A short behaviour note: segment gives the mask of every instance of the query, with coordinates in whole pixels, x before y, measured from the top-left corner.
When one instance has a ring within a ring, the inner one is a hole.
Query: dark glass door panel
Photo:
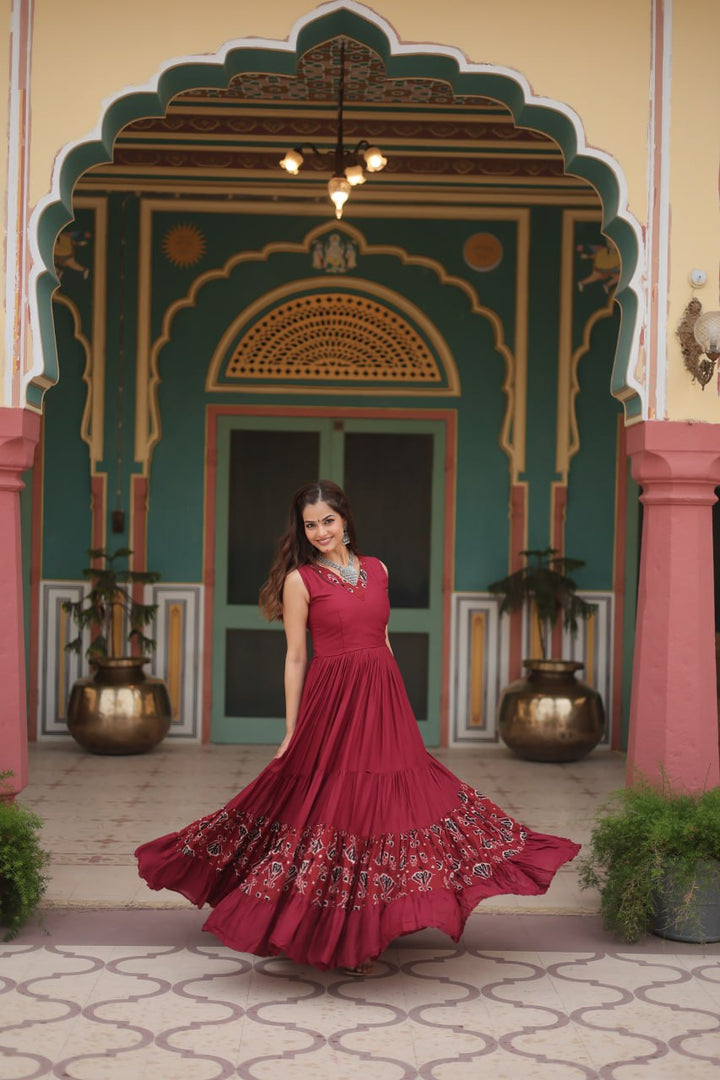
[[[390,573],[390,601],[394,608],[425,608],[429,607],[433,447],[432,434],[347,433],[345,437],[344,482],[358,526],[360,547],[364,551],[380,558],[388,565]]]
[[[419,722],[426,721],[428,716],[428,652],[429,638],[426,633],[394,632],[390,636],[391,646],[406,687],[408,695],[415,717]]]
[[[287,511],[293,491],[317,477],[319,465],[320,439],[318,432],[249,429],[231,431],[228,507],[227,603],[235,605],[256,605],[260,588],[266,577],[278,539],[285,529]]]
[[[444,445],[442,425],[429,421],[309,417],[221,418],[218,427],[218,467],[214,621],[212,740],[217,742],[278,744],[284,733],[283,679],[285,639],[281,623],[265,624],[257,608],[258,591],[266,576],[277,540],[285,529],[287,508],[292,491],[321,474],[343,483],[356,509],[361,549],[386,561],[390,570],[392,612],[389,636],[424,740],[430,745],[439,743],[442,615],[441,594],[443,535],[442,505]]]
[[[225,716],[232,717],[276,718],[285,716],[284,691],[282,675],[286,648],[285,636],[283,632],[231,629],[226,632],[225,683]]]

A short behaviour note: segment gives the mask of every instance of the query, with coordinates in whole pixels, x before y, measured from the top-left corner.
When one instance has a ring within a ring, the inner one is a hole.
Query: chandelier
[[[278,164],[291,176],[297,176],[304,162],[303,150],[309,150],[332,170],[332,176],[328,183],[328,195],[335,208],[335,216],[340,221],[343,209],[353,187],[364,183],[367,178],[366,173],[378,173],[385,167],[387,160],[378,147],[370,145],[366,139],[361,139],[352,150],[345,147],[343,136],[343,115],[345,68],[345,42],[341,41],[340,51],[340,70],[338,90],[337,123],[337,136],[335,148],[323,153],[313,143],[302,143],[287,152]]]

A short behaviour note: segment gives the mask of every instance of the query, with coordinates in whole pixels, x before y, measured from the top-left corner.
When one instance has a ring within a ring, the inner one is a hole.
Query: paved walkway
[[[45,818],[44,844],[52,853],[52,877],[42,920],[0,948],[0,1080],[58,1077],[80,1080],[218,1080],[227,1077],[273,1080],[292,1074],[293,1080],[400,1080],[418,1077],[427,1080],[569,1080],[580,1077],[620,1080],[698,1080],[717,1076],[720,1063],[720,946],[684,946],[651,937],[634,947],[621,946],[600,928],[596,896],[579,890],[575,865],[562,869],[545,898],[502,897],[485,903],[469,921],[460,948],[432,929],[403,938],[387,950],[372,977],[360,980],[230,951],[200,929],[205,916],[171,893],[151,893],[135,876],[133,847],[223,804],[270,759],[269,748],[163,745],[150,755],[122,758],[95,757],[64,741],[32,748],[30,785],[20,798]],[[596,807],[623,782],[623,759],[603,750],[578,763],[560,766],[521,762],[502,747],[437,752],[439,757],[467,782],[486,791],[511,813],[536,828],[587,840]]]

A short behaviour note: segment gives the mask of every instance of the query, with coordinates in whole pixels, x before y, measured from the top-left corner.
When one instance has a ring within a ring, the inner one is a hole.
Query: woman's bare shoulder
[[[295,568],[286,575],[284,584],[284,588],[298,589],[300,587],[305,588],[304,580],[299,568]]]
[[[298,569],[294,569],[287,574],[283,587],[282,602],[284,617],[287,622],[288,613],[302,611],[307,612],[310,598],[310,593]]]

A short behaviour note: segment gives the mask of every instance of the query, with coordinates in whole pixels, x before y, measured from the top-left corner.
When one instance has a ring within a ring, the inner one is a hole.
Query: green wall
[[[202,576],[205,410],[209,402],[251,405],[326,405],[457,410],[458,451],[455,590],[480,590],[507,570],[509,554],[510,467],[498,443],[506,407],[504,358],[496,348],[491,321],[472,311],[467,293],[426,266],[410,265],[396,254],[359,254],[357,268],[345,274],[348,289],[358,276],[391,288],[419,307],[445,339],[458,367],[462,398],[387,394],[318,396],[313,393],[205,393],[207,366],[225,330],[251,302],[281,285],[318,278],[308,252],[280,252],[238,263],[229,273],[222,268],[241,253],[260,252],[269,244],[301,244],[311,228],[328,223],[327,215],[308,217],[176,210],[172,200],[153,212],[150,252],[138,252],[139,202],[131,195],[108,198],[104,448],[97,468],[108,476],[108,513],[114,508],[118,479],[121,508],[129,510],[131,474],[141,468],[133,459],[136,336],[140,257],[149,258],[151,270],[150,320],[154,339],[160,335],[168,306],[186,296],[198,275],[216,271],[172,321],[170,339],[160,352],[158,400],[162,432],[151,462],[147,563],[168,581],[198,582]],[[566,542],[568,552],[587,560],[580,584],[587,589],[611,589],[612,575],[617,417],[621,409],[608,392],[619,319],[614,313],[598,321],[578,368],[577,416],[581,442],[569,473]],[[530,211],[528,326],[529,353],[526,471],[518,478],[529,483],[529,546],[548,544],[552,484],[559,479],[555,469],[562,209],[537,207]],[[61,368],[60,384],[47,394],[43,577],[77,579],[90,540],[89,456],[79,432],[87,392],[82,378],[85,358],[67,309],[56,303],[56,325]],[[368,244],[400,249],[412,256],[429,259],[476,290],[481,303],[499,316],[507,345],[514,347],[518,245],[517,223],[508,220],[440,221],[350,219]],[[61,288],[79,310],[82,332],[91,342],[94,287],[91,243],[78,250],[78,259],[89,267],[89,276],[65,269]],[[491,231],[503,244],[503,258],[496,268],[485,273],[472,269],[463,259],[463,246],[470,234]],[[589,317],[608,300],[602,286],[594,285],[574,294],[572,337],[576,348]],[[167,245],[171,228],[190,225],[202,239],[197,260],[183,267]],[[600,240],[597,222],[578,223],[576,239],[586,243]],[[85,208],[73,226],[94,234],[94,212]],[[113,535],[108,524],[110,543],[126,544],[128,535]]]

